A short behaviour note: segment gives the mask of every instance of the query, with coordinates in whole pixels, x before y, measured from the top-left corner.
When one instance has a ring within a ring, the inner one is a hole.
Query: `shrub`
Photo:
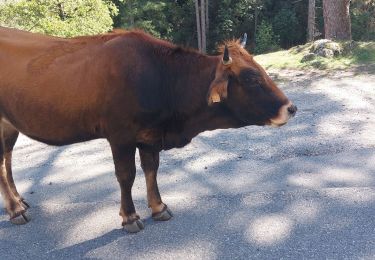
[[[275,51],[280,49],[279,44],[279,36],[274,33],[271,24],[267,23],[266,21],[262,21],[260,25],[257,30],[256,40],[255,53],[257,54]]]
[[[6,2],[0,5],[0,26],[12,27],[28,31],[37,32],[58,36],[71,37],[79,35],[86,35],[106,32],[112,29],[113,22],[111,16],[117,12],[117,8],[112,4],[98,0],[66,0],[62,1],[54,0],[23,0],[15,2]]]
[[[290,9],[282,8],[276,15],[272,22],[272,25],[274,30],[280,38],[280,43],[284,48],[288,48],[292,46],[298,41],[300,36],[296,33],[291,33],[297,31],[299,26],[299,23],[297,19],[295,11],[292,9]]]

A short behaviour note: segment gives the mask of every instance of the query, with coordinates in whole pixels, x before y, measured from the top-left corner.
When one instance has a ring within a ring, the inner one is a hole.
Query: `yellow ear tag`
[[[221,101],[220,96],[218,93],[213,93],[211,97],[213,103],[219,103]]]

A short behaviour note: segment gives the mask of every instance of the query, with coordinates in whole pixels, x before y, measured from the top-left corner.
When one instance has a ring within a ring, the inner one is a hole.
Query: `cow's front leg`
[[[152,211],[152,216],[154,220],[159,220],[164,221],[169,220],[173,216],[171,212],[166,205],[162,202],[159,191],[157,183],[157,172],[159,165],[159,152],[155,152],[143,150],[144,149],[139,149],[141,164],[143,170],[145,174],[147,190],[147,194],[148,204]]]
[[[135,210],[134,204],[132,198],[131,191],[134,181],[136,172],[135,163],[135,146],[131,146],[115,145],[111,144],[111,148],[112,150],[115,167],[115,171],[117,179],[120,185],[121,193],[121,201],[120,214],[123,218],[122,224],[127,231],[133,233],[138,232],[144,228],[144,224],[143,224]]]

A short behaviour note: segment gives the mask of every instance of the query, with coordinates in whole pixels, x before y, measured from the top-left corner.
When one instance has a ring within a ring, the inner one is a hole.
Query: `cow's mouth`
[[[283,123],[278,123],[280,124],[274,123],[270,120],[270,123],[268,125],[272,126],[270,127],[275,127],[275,128],[283,126],[286,124],[287,124],[287,122]]]
[[[297,111],[297,107],[295,106],[290,102],[287,104],[282,106],[279,111],[278,115],[274,118],[271,118],[268,124],[274,127],[280,127],[284,125],[288,122],[290,118],[294,117]]]

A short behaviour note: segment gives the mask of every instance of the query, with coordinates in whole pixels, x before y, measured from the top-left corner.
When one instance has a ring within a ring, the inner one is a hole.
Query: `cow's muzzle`
[[[282,106],[280,109],[277,117],[271,119],[270,121],[270,125],[272,126],[279,127],[286,124],[290,118],[294,117],[297,111],[297,107],[290,102],[287,104]]]

